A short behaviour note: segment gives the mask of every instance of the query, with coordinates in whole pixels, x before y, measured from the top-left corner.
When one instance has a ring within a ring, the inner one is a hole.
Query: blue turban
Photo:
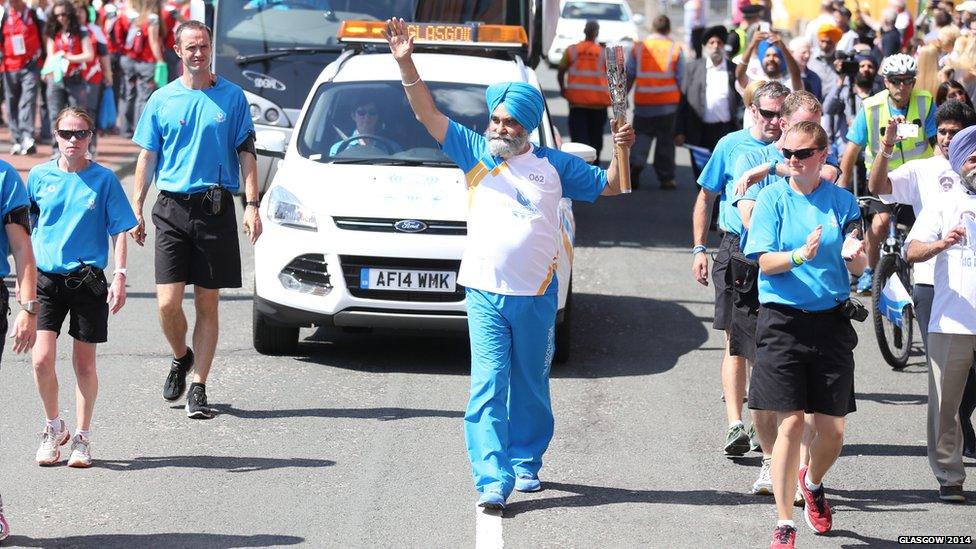
[[[544,100],[542,94],[530,84],[522,82],[505,82],[489,86],[486,91],[486,100],[490,116],[499,104],[503,103],[511,116],[530,133],[539,126],[544,108]]]
[[[962,167],[966,160],[970,156],[976,151],[976,126],[970,126],[955,134],[952,138],[949,149],[949,161],[954,171],[962,176]]]
[[[786,72],[786,60],[784,55],[778,47],[771,44],[767,40],[763,40],[758,44],[757,51],[758,58],[761,65],[765,57],[767,50],[771,48],[773,49],[779,58],[780,62],[780,69],[781,73]]]

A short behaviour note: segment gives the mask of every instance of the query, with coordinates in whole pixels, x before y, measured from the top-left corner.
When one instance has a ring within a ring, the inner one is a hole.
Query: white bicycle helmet
[[[905,54],[895,54],[884,59],[880,72],[881,76],[885,77],[903,75],[916,75],[917,71],[917,65],[914,58]]]

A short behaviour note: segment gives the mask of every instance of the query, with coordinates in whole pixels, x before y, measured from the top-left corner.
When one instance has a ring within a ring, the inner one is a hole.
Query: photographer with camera
[[[855,411],[853,350],[858,340],[850,321],[866,319],[867,310],[849,299],[848,273],[859,275],[866,265],[862,242],[856,237],[861,215],[854,195],[820,177],[827,155],[827,134],[817,122],[801,121],[787,130],[782,152],[790,172],[789,180],[781,179],[763,188],[757,196],[744,254],[759,263],[758,288],[760,305],[757,322],[757,351],[749,392],[749,408],[776,412],[779,425],[772,453],[771,471],[778,518],[771,548],[793,548],[797,531],[793,519],[794,494],[798,483],[805,502],[806,522],[819,534],[832,529],[832,515],[821,483],[842,450],[846,414]],[[809,465],[799,468],[805,413],[812,413],[817,434],[809,448]]]
[[[889,167],[893,169],[911,160],[932,157],[936,134],[935,106],[931,93],[916,88],[917,65],[915,59],[905,54],[897,54],[886,58],[880,71],[887,89],[864,100],[847,134],[848,143],[841,162],[842,174],[840,184],[847,188],[858,156],[864,150],[866,171],[870,171],[876,155],[880,153],[885,130],[891,117],[901,116],[910,122],[899,126],[899,132],[906,138],[898,142],[889,159]],[[872,286],[873,268],[880,256],[880,245],[887,233],[891,210],[889,206],[879,205],[872,201],[870,212],[873,216],[870,227],[865,235],[865,245],[869,261],[868,266],[857,283],[857,293],[868,293]],[[854,188],[856,194],[863,192],[863,188]]]
[[[96,345],[107,341],[108,313],[118,313],[126,301],[126,232],[137,223],[122,186],[114,172],[86,158],[95,125],[90,115],[81,108],[67,107],[53,120],[60,157],[37,166],[30,171],[27,184],[32,211],[36,218],[32,240],[38,270],[37,295],[39,306],[36,343],[32,355],[34,376],[47,419],[35,460],[40,465],[51,465],[60,462],[60,447],[71,438],[65,422],[60,418],[58,397],[59,389],[56,371],[57,341],[66,316],[70,316],[69,335],[74,339],[72,361],[77,383],[77,429],[73,439],[68,466],[85,468],[91,465],[91,421],[98,388],[96,369]],[[108,237],[114,242],[114,271],[111,284],[107,286],[103,270],[108,265]]]
[[[843,152],[847,144],[846,135],[858,112],[862,110],[862,104],[865,99],[883,90],[883,84],[877,79],[878,65],[876,59],[868,52],[860,52],[853,55],[838,51],[834,65],[839,74],[838,85],[832,94],[826,95],[824,99],[824,125],[834,153],[839,157]],[[855,168],[859,170],[861,181],[865,180],[863,164],[863,155],[859,155]]]
[[[951,503],[964,503],[966,498],[963,488],[966,473],[962,457],[963,439],[959,410],[976,348],[976,125],[955,133],[949,145],[948,158],[952,171],[958,174],[961,191],[944,193],[930,205],[926,205],[906,239],[908,262],[922,262],[935,258],[934,293],[926,342],[929,361],[929,379],[927,449],[930,466],[939,484],[939,500]]]

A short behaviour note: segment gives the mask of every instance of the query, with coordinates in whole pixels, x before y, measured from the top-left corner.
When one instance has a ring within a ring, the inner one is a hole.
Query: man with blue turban
[[[966,476],[963,460],[963,437],[959,410],[976,349],[976,126],[970,126],[956,133],[949,145],[949,164],[959,176],[961,188],[956,192],[943,193],[932,205],[923,208],[907,238],[907,259],[914,263],[935,257],[934,295],[928,327],[927,348],[929,359],[929,386],[927,432],[927,451],[930,466],[939,484],[939,500],[951,503],[964,503],[967,498],[962,486]]]
[[[470,396],[464,420],[465,436],[475,487],[480,492],[479,507],[502,510],[511,491],[536,491],[542,488],[539,478],[543,455],[552,437],[554,424],[550,400],[548,374],[554,348],[554,327],[558,303],[558,284],[570,282],[556,280],[556,262],[563,249],[559,204],[562,197],[593,202],[598,196],[619,194],[619,174],[615,156],[606,172],[562,151],[530,144],[530,134],[540,124],[544,109],[544,98],[536,87],[526,82],[508,82],[490,85],[486,92],[489,120],[486,132],[480,135],[447,118],[437,108],[412,59],[413,42],[402,19],[387,20],[387,41],[400,69],[404,90],[417,118],[465,174],[469,196],[468,239],[457,280],[465,289],[472,362]],[[611,124],[614,142],[630,146],[635,136],[628,123],[620,127]]]

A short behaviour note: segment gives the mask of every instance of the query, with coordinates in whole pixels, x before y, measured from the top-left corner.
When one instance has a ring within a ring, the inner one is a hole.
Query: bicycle
[[[901,370],[907,366],[912,344],[914,327],[914,311],[911,299],[899,308],[893,308],[884,294],[884,289],[890,278],[896,275],[906,294],[912,286],[912,265],[904,258],[905,240],[907,233],[906,227],[898,224],[898,212],[902,205],[896,205],[890,218],[887,237],[881,247],[881,256],[873,274],[872,287],[872,313],[874,329],[879,348],[884,359],[894,370]],[[862,216],[862,234],[864,234],[868,205],[872,201],[882,202],[878,198],[870,196],[859,196],[858,201]]]

